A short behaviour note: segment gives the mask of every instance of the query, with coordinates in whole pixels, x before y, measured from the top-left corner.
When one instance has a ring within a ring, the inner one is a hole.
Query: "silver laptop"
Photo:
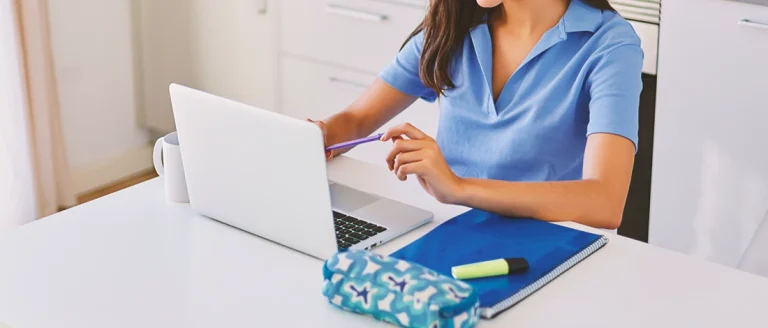
[[[323,141],[320,129],[314,124],[244,104],[179,85],[174,84],[169,87],[191,206],[198,213],[320,259],[325,259],[339,250],[348,249],[370,249],[399,236],[432,220],[432,213],[409,205],[354,189],[328,180]]]

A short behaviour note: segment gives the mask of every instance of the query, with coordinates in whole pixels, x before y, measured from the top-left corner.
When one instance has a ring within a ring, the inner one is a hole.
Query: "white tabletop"
[[[193,213],[188,205],[171,203],[164,200],[162,180],[156,179],[27,225],[0,237],[0,322],[15,328],[56,327],[332,327],[389,326],[364,317],[340,311],[328,305],[321,295],[321,262]],[[481,322],[480,327],[768,327],[768,279],[687,257],[615,235],[610,235],[610,244],[496,319]],[[342,183],[431,210],[437,215],[435,222],[379,248],[379,252],[390,252],[413,240],[438,224],[466,210],[460,207],[441,205],[422,192],[415,181],[399,182],[384,168],[347,159],[339,159],[330,165],[329,177]],[[574,224],[568,226],[591,230]]]

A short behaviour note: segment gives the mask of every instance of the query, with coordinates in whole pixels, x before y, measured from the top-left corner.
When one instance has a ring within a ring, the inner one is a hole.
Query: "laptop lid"
[[[169,89],[191,205],[198,213],[318,258],[324,259],[337,251],[328,183],[322,133],[316,125],[172,83]]]

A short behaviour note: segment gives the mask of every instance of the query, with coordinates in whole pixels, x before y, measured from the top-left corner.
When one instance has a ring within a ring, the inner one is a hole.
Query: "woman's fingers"
[[[399,166],[395,172],[398,179],[402,181],[406,181],[408,175],[413,174],[420,174],[423,167],[424,163],[423,161],[416,161],[418,162],[413,162]]]
[[[396,156],[401,153],[415,151],[423,148],[427,142],[420,140],[397,139],[399,140],[395,140],[393,147],[389,154],[387,155],[386,160],[389,169],[392,170],[394,169],[394,161]]]
[[[405,123],[393,127],[386,131],[380,140],[386,141],[394,137],[404,135],[413,140],[430,139],[430,137],[420,130],[415,127],[409,123]]]
[[[404,152],[400,153],[395,156],[394,162],[392,170],[395,172],[398,172],[399,167],[403,165],[411,163],[420,161],[425,159],[424,155],[424,150],[418,150],[416,151]]]
[[[308,118],[306,118],[306,121],[309,122],[316,124],[321,130],[321,131],[323,138],[323,143],[326,148],[328,146],[327,139],[327,128],[325,124],[322,120],[318,121]],[[325,156],[327,161],[333,158],[335,154],[334,153],[333,151],[325,151]]]
[[[306,121],[312,123],[316,124],[321,130],[324,140],[324,142],[327,140],[325,140],[327,133],[327,129],[325,124],[322,120],[318,121],[308,118],[306,118]]]

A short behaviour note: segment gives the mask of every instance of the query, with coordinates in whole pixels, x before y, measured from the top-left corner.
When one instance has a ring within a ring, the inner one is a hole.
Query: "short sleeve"
[[[598,61],[587,80],[590,95],[589,110],[589,121],[587,129],[587,135],[598,133],[608,133],[626,137],[634,143],[637,152],[638,146],[639,106],[640,94],[642,90],[642,77],[643,51],[637,44],[621,45],[614,49]]]
[[[419,65],[423,40],[423,31],[422,31],[409,40],[391,63],[380,72],[379,77],[388,84],[394,88],[408,95],[419,97],[430,102],[434,102],[437,97],[436,93],[431,89],[424,85],[419,76]]]

